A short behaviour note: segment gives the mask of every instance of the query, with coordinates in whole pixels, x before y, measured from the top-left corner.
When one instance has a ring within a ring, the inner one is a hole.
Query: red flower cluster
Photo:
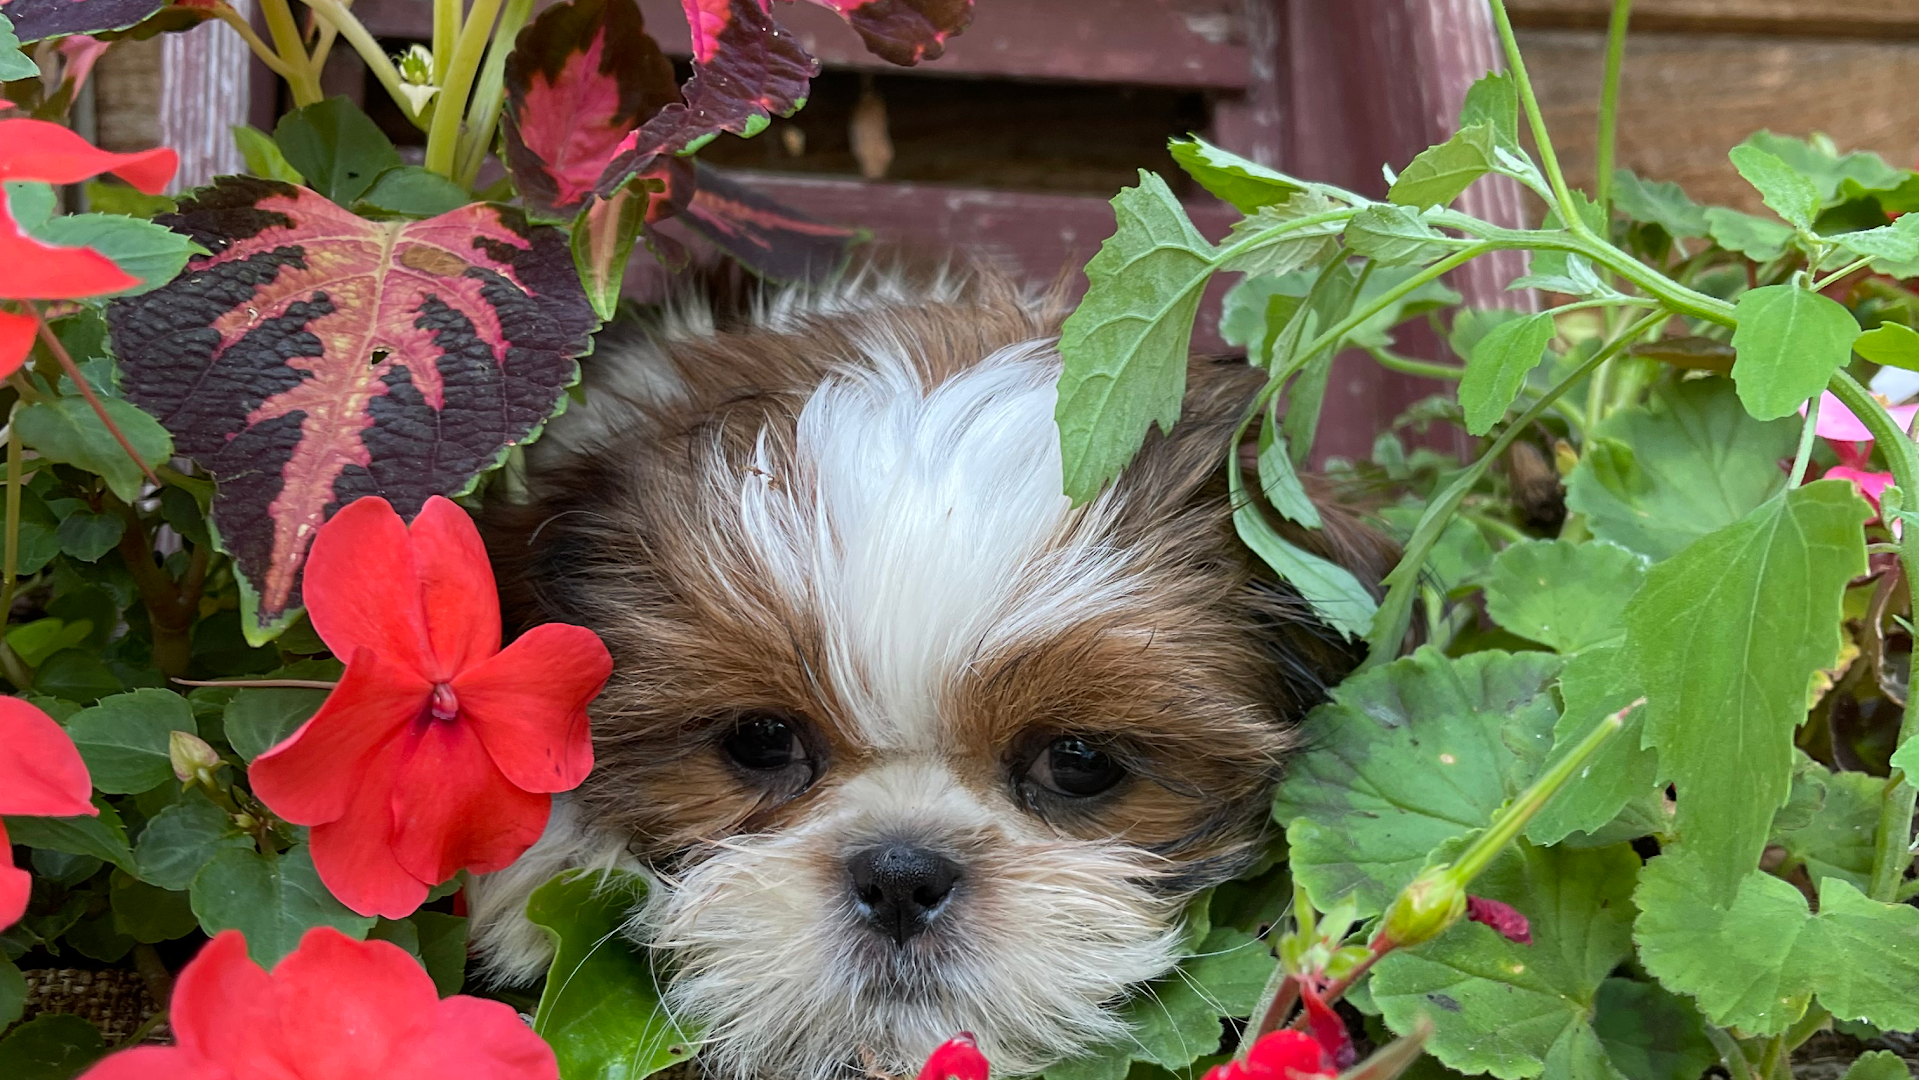
[[[0,182],[27,181],[57,184],[75,183],[110,171],[147,194],[162,192],[177,168],[177,154],[169,148],[120,155],[95,148],[70,130],[46,121],[18,118],[0,120]],[[102,295],[124,290],[139,283],[105,255],[88,247],[69,248],[46,245],[26,235],[11,214],[5,198],[0,195],[0,299],[23,300],[70,299]],[[12,372],[24,362],[39,324],[35,314],[0,311],[0,378]]]
[[[89,773],[71,739],[55,721],[39,709],[17,698],[0,698],[0,814],[57,817],[99,814],[90,801],[91,785]],[[31,876],[11,864],[11,850],[4,824],[0,822],[0,930],[22,918],[30,896]]]
[[[917,1080],[988,1080],[989,1062],[978,1049],[973,1035],[969,1032],[962,1032],[938,1047],[930,1054]]]
[[[1209,1070],[1204,1080],[1306,1080],[1310,1078],[1335,1076],[1338,1070],[1325,1049],[1314,1036],[1298,1030],[1283,1029],[1266,1034],[1255,1043],[1244,1061],[1232,1061]]]
[[[311,851],[322,882],[347,906],[364,915],[403,918],[423,903],[429,889],[464,868],[483,873],[506,868],[539,838],[550,812],[550,793],[570,790],[582,781],[593,764],[586,709],[611,672],[611,658],[597,636],[585,628],[561,624],[538,625],[501,650],[501,619],[492,571],[476,528],[465,512],[445,498],[431,498],[409,528],[385,500],[368,496],[345,507],[318,531],[306,564],[303,592],[313,628],[346,666],[342,680],[317,713],[291,736],[253,762],[249,775],[255,794],[287,821],[311,826]]]
[[[463,995],[439,999],[429,975],[399,947],[380,941],[357,942],[329,927],[309,929],[298,947],[269,974],[248,958],[244,938],[237,930],[220,933],[182,970],[171,997],[169,1021],[177,1038],[173,1046],[135,1048],[108,1057],[84,1074],[80,1080],[366,1080],[389,1077],[410,1080],[559,1080],[554,1051],[505,1004]]]

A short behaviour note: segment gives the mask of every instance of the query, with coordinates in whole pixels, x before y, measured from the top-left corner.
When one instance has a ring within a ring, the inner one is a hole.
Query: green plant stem
[[[1459,366],[1425,361],[1403,356],[1383,348],[1370,348],[1366,351],[1383,367],[1394,371],[1438,380],[1457,381],[1463,377],[1464,368]]]
[[[316,19],[318,30],[316,39],[311,55],[311,65],[316,72],[323,72],[330,52],[338,37],[338,30],[331,22]]]
[[[1860,258],[1816,281],[1811,287],[1813,291],[1822,291],[1837,281],[1855,272],[1868,266],[1871,258]]]
[[[1796,488],[1802,484],[1809,465],[1817,424],[1817,413],[1816,402],[1808,405],[1808,415],[1804,418],[1800,438],[1789,479],[1789,487]]]
[[[1750,1062],[1741,1046],[1729,1033],[1711,1024],[1706,1024],[1703,1029],[1719,1054],[1733,1080],[1754,1080]]]
[[[460,32],[439,93],[428,134],[425,168],[453,180],[459,141],[462,133],[464,112],[496,18],[501,10],[502,0],[475,0]]]
[[[156,488],[162,486],[162,482],[131,444],[107,411],[63,345],[52,331],[41,313],[35,308],[34,314],[38,323],[39,336],[99,419],[129,457]]]
[[[296,105],[302,107],[319,102],[323,97],[317,74],[286,0],[261,0],[263,13],[276,50],[287,72],[283,74]]]
[[[1868,895],[1882,902],[1894,902],[1912,858],[1912,818],[1919,793],[1901,770],[1895,769],[1885,782]],[[1869,428],[1902,492],[1919,491],[1919,449],[1876,399],[1843,368],[1833,375],[1828,388]],[[1914,528],[1909,522],[1901,539],[1900,559],[1907,578],[1910,602],[1919,610],[1919,549],[1915,544]],[[1909,694],[1894,751],[1919,734],[1919,694]]]
[[[10,416],[7,439],[6,484],[6,527],[4,557],[4,585],[0,587],[0,670],[21,692],[31,688],[34,674],[4,642],[4,636],[17,586],[18,560],[18,533],[21,516],[21,505],[23,444],[16,425]]]
[[[168,1010],[162,1008],[157,1010],[139,1025],[123,1040],[114,1046],[115,1052],[139,1046],[158,1027],[168,1020]]]
[[[106,502],[119,513],[126,525],[117,547],[148,613],[151,630],[153,665],[169,678],[183,675],[191,663],[191,629],[198,616],[198,606],[206,563],[200,560],[197,575],[190,564],[188,579],[177,583],[154,561],[151,541],[145,524],[136,509],[109,495]]]
[[[433,0],[433,16],[431,42],[433,61],[431,75],[434,85],[444,85],[449,63],[461,32],[462,8],[461,0]]]
[[[518,35],[531,16],[534,0],[506,0],[467,112],[466,132],[463,136],[455,179],[465,187],[472,187],[491,147],[505,97],[504,84],[504,64],[516,44]]]
[[[1615,168],[1616,136],[1619,92],[1625,47],[1633,0],[1614,0],[1608,31],[1607,51],[1601,93],[1596,162],[1595,193],[1604,220],[1610,222],[1612,181]]]
[[[1821,1006],[1814,1003],[1802,1017],[1784,1032],[1782,1036],[1784,1053],[1788,1056],[1814,1034],[1828,1026],[1831,1019],[1831,1013]]]
[[[403,83],[390,58],[363,24],[338,0],[306,0],[316,17],[331,27],[351,45],[405,116],[417,120],[417,114],[401,89]]]
[[[1562,219],[1573,234],[1586,239],[1595,239],[1579,214],[1553,148],[1550,133],[1545,123],[1507,12],[1503,0],[1490,0],[1491,9],[1509,68],[1515,80],[1521,103],[1532,131],[1542,164]]]
[[[292,69],[258,35],[248,20],[226,3],[217,0],[211,10],[216,17],[235,30],[248,45],[253,54],[275,74],[291,83],[296,77]]]
[[[1578,381],[1670,316],[1663,308],[1637,320],[1547,392],[1501,432],[1490,448],[1437,498],[1430,503],[1406,545],[1402,559],[1386,577],[1387,594],[1375,616],[1364,667],[1378,666],[1396,657],[1410,620],[1412,600],[1418,585],[1419,572],[1448,520],[1494,461],[1498,460],[1517,437]]]

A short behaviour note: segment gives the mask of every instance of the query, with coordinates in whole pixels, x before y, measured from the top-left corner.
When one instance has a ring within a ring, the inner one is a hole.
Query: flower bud
[[[404,52],[394,57],[395,66],[402,82],[414,86],[432,85],[433,55],[425,45],[415,43]]]
[[[1395,898],[1382,919],[1376,940],[1381,939],[1395,947],[1413,946],[1432,939],[1458,921],[1465,914],[1467,899],[1464,884],[1450,866],[1438,866],[1425,869]]]
[[[169,733],[169,758],[173,773],[184,784],[199,784],[209,787],[214,787],[214,772],[221,764],[220,756],[209,744],[191,733],[176,730]]]

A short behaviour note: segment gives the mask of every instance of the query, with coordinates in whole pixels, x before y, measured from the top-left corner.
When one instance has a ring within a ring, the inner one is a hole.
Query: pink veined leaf
[[[1511,906],[1499,901],[1469,895],[1467,899],[1467,919],[1486,925],[1513,942],[1528,945],[1532,943],[1529,921],[1524,915]]]
[[[836,269],[845,261],[851,245],[864,238],[862,230],[820,222],[753,190],[713,167],[697,163],[690,169],[693,193],[677,208],[679,220],[761,276],[780,281],[811,280]]]
[[[15,34],[23,44],[47,38],[124,29],[143,21],[165,7],[165,0],[0,0],[0,14],[5,14],[13,25]]]
[[[364,495],[381,495],[410,519],[430,496],[458,494],[514,445],[536,434],[578,375],[576,361],[596,325],[561,231],[529,225],[517,210],[476,203],[424,221],[373,222],[354,215],[305,188],[256,178],[227,177],[156,220],[207,247],[170,285],[111,305],[108,316],[128,398],[160,419],[187,452],[219,480],[211,518],[245,582],[250,636],[269,637],[297,612],[305,553],[317,529],[336,509]]]
[[[71,35],[58,42],[58,48],[64,59],[64,67],[61,77],[63,83],[71,83],[70,93],[79,94],[98,60],[113,44],[88,35]]]
[[[579,210],[628,134],[666,106],[680,100],[671,64],[645,30],[639,10],[632,0],[571,0],[546,9],[520,36],[504,67],[508,100],[502,118],[508,168],[521,195],[536,212],[551,215]]]
[[[603,319],[611,319],[616,308],[627,264],[637,237],[667,200],[661,196],[667,184],[658,174],[636,176],[609,198],[592,197],[573,224],[571,242],[575,265],[595,312]]]
[[[694,73],[683,88],[684,102],[667,105],[627,136],[599,180],[597,191],[608,197],[634,175],[649,169],[657,157],[695,147],[724,130],[748,136],[764,128],[772,115],[788,116],[803,104],[811,80],[820,67],[789,32],[774,22],[760,0],[682,0],[692,31]]]
[[[869,51],[894,64],[910,66],[920,61],[938,59],[943,53],[947,39],[962,32],[970,23],[973,13],[973,0],[810,0],[814,4],[834,10],[858,32]]]

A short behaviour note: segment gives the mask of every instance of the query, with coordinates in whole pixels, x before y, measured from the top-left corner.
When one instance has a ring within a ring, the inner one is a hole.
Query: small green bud
[[[190,785],[197,783],[210,788],[215,787],[214,772],[221,764],[220,755],[207,743],[192,733],[176,730],[169,733],[169,758],[173,773],[181,783]]]
[[[395,66],[402,82],[412,86],[426,86],[432,84],[433,62],[433,55],[425,45],[415,43],[404,52],[394,57]]]
[[[1466,911],[1465,883],[1451,866],[1438,866],[1425,869],[1395,898],[1382,919],[1376,939],[1383,939],[1395,947],[1413,946],[1432,939],[1459,920]]]

